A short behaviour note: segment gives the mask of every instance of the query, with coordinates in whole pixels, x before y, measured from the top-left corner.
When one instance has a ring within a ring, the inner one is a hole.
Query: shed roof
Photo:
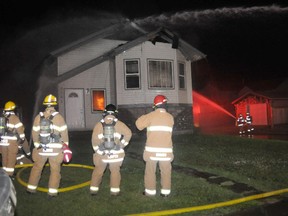
[[[236,104],[245,98],[246,98],[252,95],[260,97],[265,98],[272,100],[288,100],[288,92],[283,90],[282,88],[276,88],[275,90],[267,91],[262,91],[264,92],[258,91],[257,92],[247,87],[245,87],[239,92],[242,92],[241,96],[236,99],[233,102],[232,100],[232,104]]]

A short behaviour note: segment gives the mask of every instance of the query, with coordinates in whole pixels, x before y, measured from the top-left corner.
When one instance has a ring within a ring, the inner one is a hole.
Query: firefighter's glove
[[[106,150],[105,149],[104,143],[101,143],[99,146],[99,150],[102,151]]]

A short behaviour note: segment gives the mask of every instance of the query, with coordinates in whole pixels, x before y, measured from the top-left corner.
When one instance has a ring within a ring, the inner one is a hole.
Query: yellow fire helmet
[[[57,105],[57,99],[54,95],[50,94],[46,96],[43,102],[43,106],[44,105],[52,106]]]
[[[16,104],[14,102],[10,101],[9,101],[5,104],[4,109],[6,111],[11,111],[15,109],[16,108]]]

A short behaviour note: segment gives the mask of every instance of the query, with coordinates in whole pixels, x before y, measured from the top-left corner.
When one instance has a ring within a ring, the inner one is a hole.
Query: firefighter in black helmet
[[[107,167],[109,165],[110,173],[110,195],[119,195],[120,191],[120,187],[121,177],[120,168],[123,162],[125,155],[124,148],[128,145],[132,135],[131,131],[122,121],[118,120],[117,116],[118,112],[114,104],[110,104],[105,107],[103,114],[103,119],[95,125],[92,135],[92,146],[94,150],[93,160],[95,167],[93,171],[91,180],[90,189],[90,195],[96,195],[99,190],[99,186],[102,180],[103,174]]]
[[[245,134],[245,120],[242,114],[240,113],[238,117],[236,122],[237,126],[239,129],[239,134],[240,136],[244,134]]]
[[[252,124],[252,117],[248,111],[246,114],[245,121],[247,133],[248,136],[251,136],[253,131],[254,131],[254,128]]]

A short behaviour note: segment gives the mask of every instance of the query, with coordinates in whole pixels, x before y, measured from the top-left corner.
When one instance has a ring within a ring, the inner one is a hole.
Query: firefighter
[[[61,174],[60,173],[63,160],[63,147],[69,144],[68,131],[66,123],[64,119],[60,113],[56,111],[55,107],[57,104],[57,99],[54,95],[50,94],[45,97],[43,104],[46,108],[44,112],[40,112],[35,118],[33,124],[32,133],[32,137],[34,145],[32,156],[34,163],[32,168],[30,174],[27,187],[27,193],[31,194],[36,192],[43,168],[48,160],[50,167],[50,176],[48,184],[48,197],[56,197],[58,194],[58,190],[61,178]]]
[[[174,118],[171,114],[167,112],[167,100],[166,96],[162,95],[157,95],[154,99],[154,111],[144,115],[140,116],[136,121],[136,127],[140,130],[146,129],[146,135],[147,137],[146,144],[143,155],[143,158],[146,163],[145,170],[144,182],[145,190],[142,195],[151,196],[156,196],[156,171],[157,165],[159,165],[161,177],[161,188],[160,195],[163,197],[168,197],[171,192],[171,176],[172,168],[171,163],[174,159],[172,138],[172,134],[174,122]]]
[[[4,112],[2,117],[1,115],[1,126],[2,130],[1,135],[2,133],[0,144],[2,148],[2,164],[3,168],[9,176],[13,179],[14,179],[15,173],[14,173],[17,160],[18,148],[21,148],[25,140],[25,135],[24,131],[25,129],[23,124],[15,113],[16,105],[13,101],[9,101],[5,104],[4,108]]]
[[[242,114],[240,113],[237,119],[237,125],[239,129],[239,135],[241,135],[245,134],[245,127],[244,129],[245,125],[245,120]]]
[[[23,144],[19,146],[18,147],[17,161],[17,165],[28,164],[30,164],[34,163],[32,161],[31,155],[30,146],[27,140],[28,139],[25,139]]]
[[[252,117],[248,111],[246,114],[245,122],[248,135],[249,136],[251,135],[254,130],[252,123]]]
[[[92,137],[92,146],[94,151],[93,160],[95,167],[93,171],[91,180],[90,189],[90,193],[92,196],[97,194],[99,190],[99,186],[101,183],[104,171],[106,170],[107,166],[109,166],[110,174],[110,194],[115,196],[119,195],[120,191],[120,187],[121,177],[120,168],[122,165],[125,155],[124,148],[128,145],[131,138],[132,134],[131,130],[122,121],[118,120],[117,115],[118,112],[114,104],[110,104],[105,107],[102,120],[96,124],[93,130]]]

